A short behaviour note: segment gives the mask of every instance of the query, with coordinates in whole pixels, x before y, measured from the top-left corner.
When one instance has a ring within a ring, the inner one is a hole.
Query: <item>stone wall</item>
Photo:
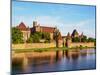
[[[94,42],[91,42],[87,43],[70,43],[68,47],[70,48],[73,47],[78,47],[82,46],[83,47],[94,47]]]
[[[12,44],[12,49],[26,49],[39,48],[45,48],[56,47],[56,43],[28,43],[30,44],[26,43],[28,44]],[[80,46],[84,47],[88,46],[86,47],[94,47],[94,43],[92,42],[88,43],[70,43],[68,46],[69,48],[74,47],[80,47]],[[61,44],[59,44],[59,47],[63,47],[63,45]]]
[[[26,49],[39,48],[45,48],[56,47],[56,44],[54,43],[31,43],[29,44],[12,44],[12,49]]]

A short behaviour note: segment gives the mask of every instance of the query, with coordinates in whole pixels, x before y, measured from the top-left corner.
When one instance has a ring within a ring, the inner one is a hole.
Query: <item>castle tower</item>
[[[33,27],[37,26],[37,21],[33,21]]]
[[[66,39],[66,46],[69,47],[72,41],[70,33],[68,32]]]
[[[37,23],[37,21],[33,21],[33,26],[34,32],[41,32],[41,29],[40,24]]]

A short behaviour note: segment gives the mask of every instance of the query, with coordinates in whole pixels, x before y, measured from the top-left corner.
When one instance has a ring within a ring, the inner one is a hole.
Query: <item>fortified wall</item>
[[[12,44],[12,49],[27,49],[40,48],[47,48],[56,47],[56,43],[27,43],[23,44]],[[62,47],[62,44],[60,44],[59,47]]]
[[[81,47],[79,46],[86,47],[94,47],[94,42],[90,42],[86,43],[69,43],[67,47],[69,48],[76,47]]]

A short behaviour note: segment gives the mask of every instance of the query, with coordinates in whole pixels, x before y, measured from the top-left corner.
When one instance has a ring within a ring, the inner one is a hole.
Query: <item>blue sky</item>
[[[13,1],[12,4],[12,26],[17,26],[20,22],[24,22],[26,25],[27,26],[32,27],[32,22],[34,21],[38,21],[42,26],[46,26],[53,27],[57,26],[59,30],[60,30],[62,35],[67,35],[68,32],[72,33],[73,29],[77,29],[80,34],[83,32],[86,35],[90,37],[95,37],[95,6],[87,6],[77,5],[61,4],[57,4],[43,3],[27,2],[23,2]]]

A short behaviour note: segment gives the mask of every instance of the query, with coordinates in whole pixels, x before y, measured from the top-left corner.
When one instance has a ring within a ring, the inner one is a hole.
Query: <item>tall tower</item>
[[[72,41],[69,31],[66,38],[66,46],[69,47],[70,47],[70,45]]]
[[[37,26],[37,21],[33,21],[33,27]]]

